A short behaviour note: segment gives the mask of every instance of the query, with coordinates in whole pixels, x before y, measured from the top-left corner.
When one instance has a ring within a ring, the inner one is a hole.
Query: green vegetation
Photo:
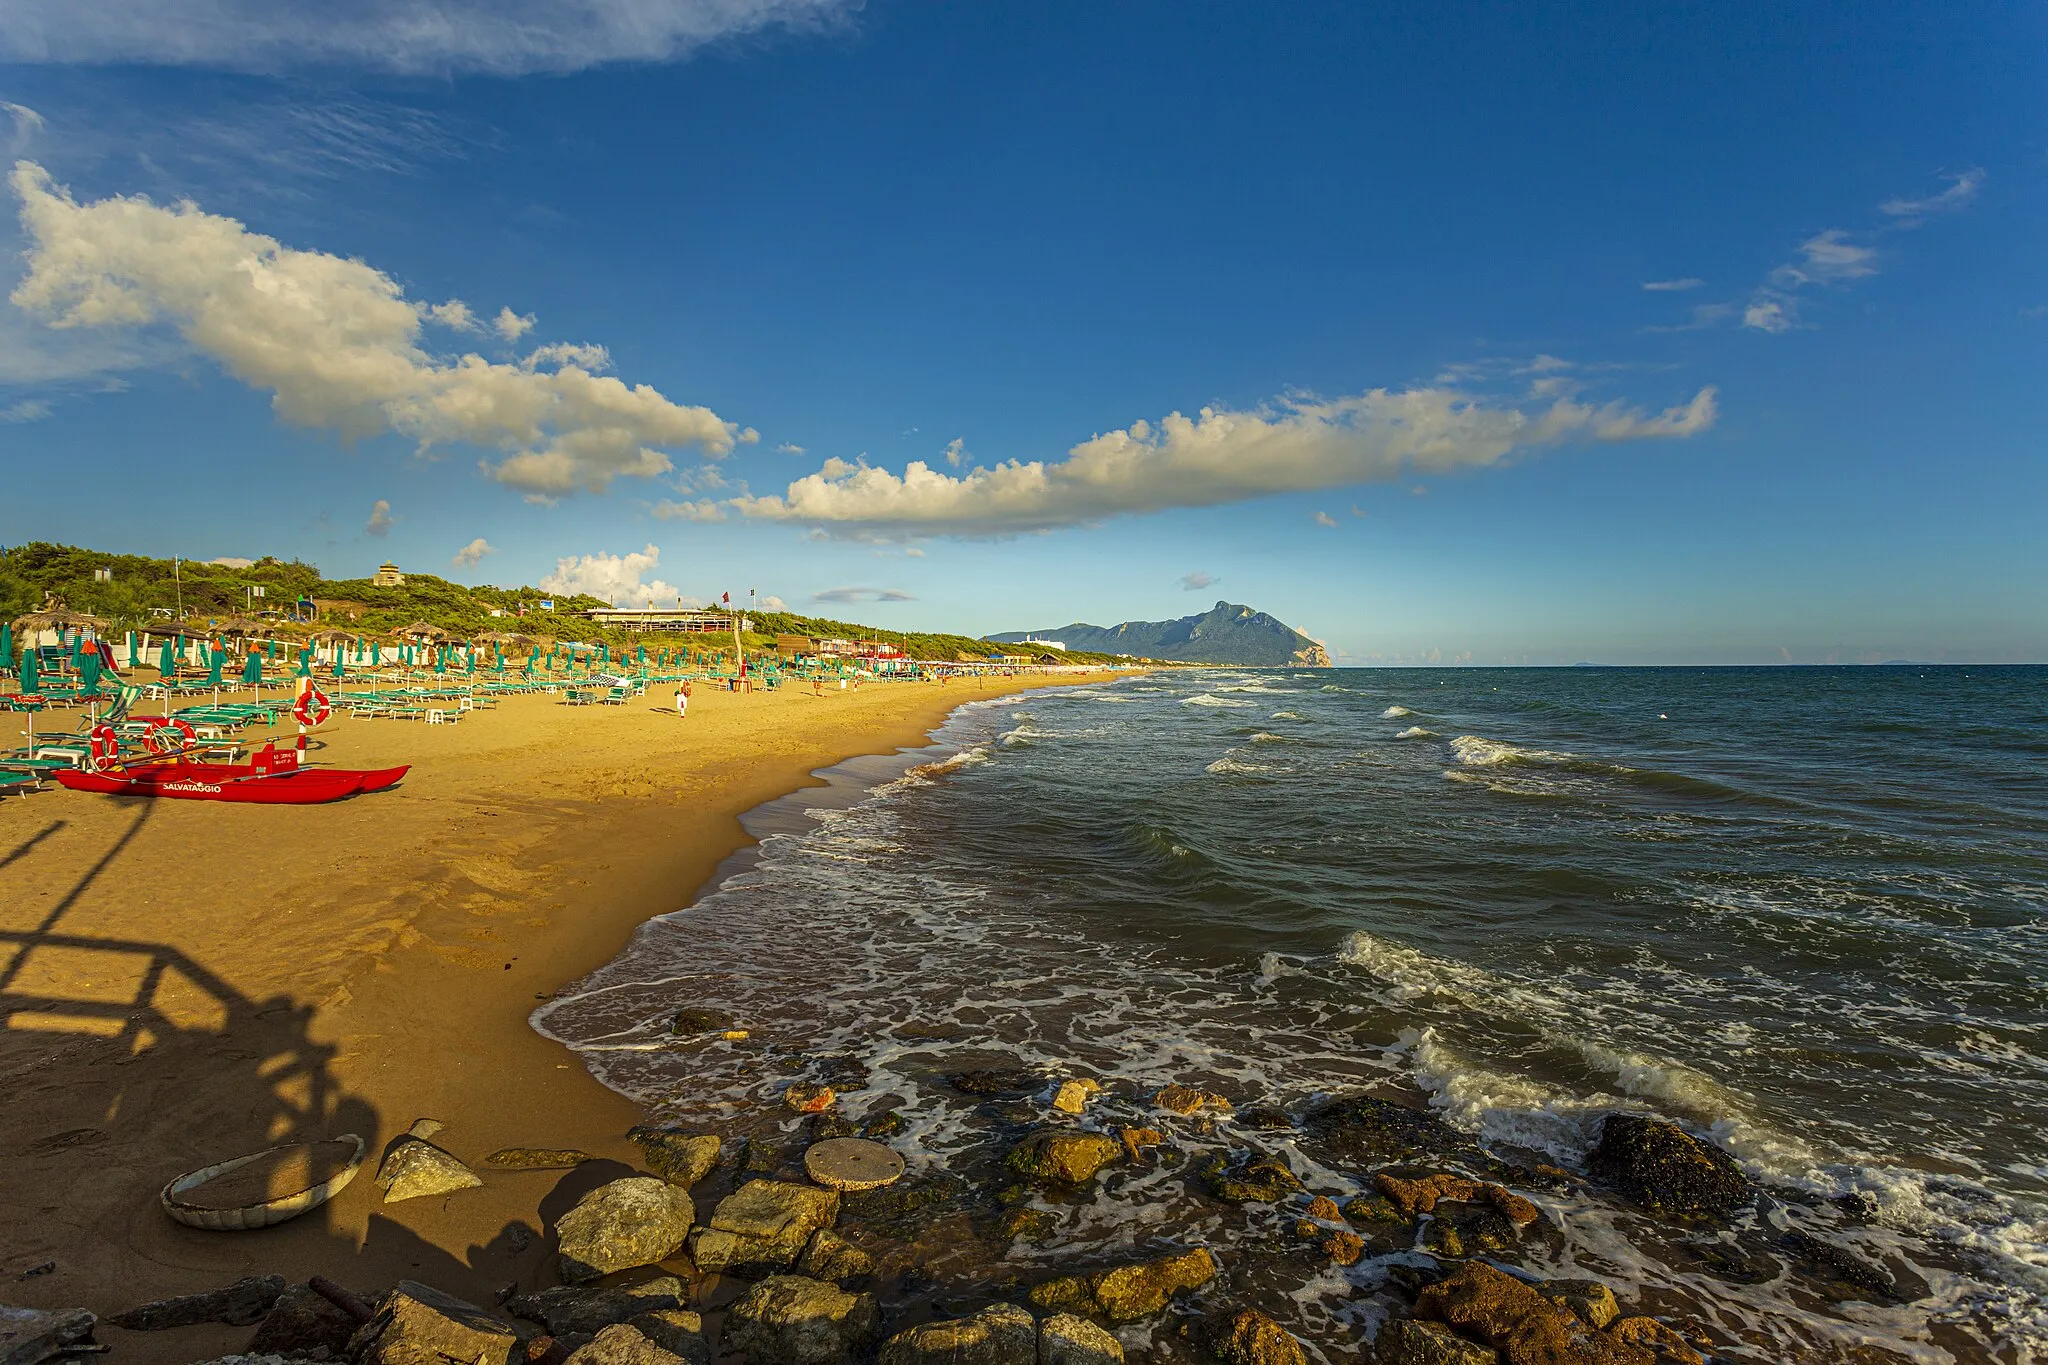
[[[1079,623],[1040,631],[1003,633],[987,637],[993,641],[1021,641],[1027,636],[1060,640],[1074,649],[1090,649],[1118,655],[1141,656],[1184,662],[1246,666],[1330,666],[1324,647],[1269,614],[1220,600],[1209,612],[1164,622],[1127,622],[1108,628]]]
[[[367,579],[328,580],[307,563],[264,558],[246,566],[146,558],[36,542],[0,551],[0,618],[11,619],[38,608],[53,594],[68,608],[106,618],[116,630],[144,629],[174,617],[198,625],[250,612],[290,614],[294,603],[304,598],[319,604],[318,626],[378,635],[422,620],[464,638],[494,629],[560,640],[607,643],[613,647],[690,645],[705,653],[730,652],[730,636],[667,634],[598,626],[578,613],[610,604],[589,596],[562,597],[535,587],[463,586],[429,574],[408,573],[401,586],[381,587]],[[999,648],[967,635],[882,630],[873,626],[788,613],[756,611],[744,642],[750,651],[772,648],[778,635],[889,641],[914,659],[951,661],[964,654],[980,660]],[[1069,652],[1075,662],[1101,661],[1105,655]],[[112,569],[112,582],[95,581],[94,571]],[[542,599],[556,602],[553,613],[537,609]],[[263,598],[251,598],[250,586],[264,587]],[[492,618],[493,607],[511,615]]]

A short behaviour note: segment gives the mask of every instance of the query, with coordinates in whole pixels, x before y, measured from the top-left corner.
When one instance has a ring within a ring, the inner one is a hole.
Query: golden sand
[[[0,1302],[114,1312],[151,1298],[212,1288],[246,1274],[323,1275],[368,1290],[415,1277],[488,1306],[500,1285],[534,1282],[546,1240],[523,1235],[639,1156],[623,1136],[639,1114],[526,1022],[537,1000],[609,959],[644,920],[686,904],[721,859],[746,841],[737,816],[845,757],[920,744],[950,709],[973,699],[1044,685],[1036,678],[735,695],[698,686],[685,721],[658,691],[625,707],[569,707],[548,696],[514,698],[452,726],[344,720],[330,724],[318,760],[349,767],[416,766],[397,790],[326,806],[257,806],[48,793],[0,804],[0,1171]],[[206,1233],[174,1225],[158,1207],[158,1191],[176,1175],[273,1144],[354,1132],[370,1145],[362,1174],[326,1208],[260,1233]],[[386,1206],[372,1177],[383,1146],[422,1116],[448,1125],[434,1140],[484,1173],[484,1188]],[[188,1361],[239,1348],[250,1329],[208,1327],[144,1334],[101,1328],[118,1361]],[[480,1166],[484,1155],[504,1146],[576,1148],[604,1159],[576,1171],[503,1172]]]

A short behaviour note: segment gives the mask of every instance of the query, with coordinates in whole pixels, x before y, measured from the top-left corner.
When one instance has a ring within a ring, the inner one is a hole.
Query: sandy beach
[[[416,765],[397,790],[332,806],[280,807],[129,801],[59,792],[0,803],[0,995],[9,1025],[0,1047],[7,1104],[0,1113],[0,1297],[17,1304],[110,1311],[258,1273],[321,1274],[370,1292],[412,1276],[488,1305],[502,1285],[535,1283],[547,1251],[541,1221],[639,1157],[624,1135],[638,1113],[526,1022],[538,999],[609,959],[645,919],[681,907],[746,836],[737,817],[842,758],[919,744],[951,709],[972,700],[1044,685],[1040,677],[737,696],[700,687],[681,723],[658,692],[624,707],[569,708],[550,696],[517,697],[453,727],[343,720],[329,727],[319,759],[347,766]],[[157,1191],[176,1174],[280,1141],[354,1132],[370,1145],[363,1174],[326,1208],[260,1233],[206,1233],[176,1226],[158,1208]],[[423,1116],[447,1125],[435,1140],[485,1173],[483,1189],[384,1206],[371,1175],[381,1146]],[[199,1327],[144,1334],[101,1327],[115,1360],[182,1362],[239,1349],[249,1328]],[[480,1161],[508,1145],[576,1148],[605,1159],[575,1171],[493,1172]]]

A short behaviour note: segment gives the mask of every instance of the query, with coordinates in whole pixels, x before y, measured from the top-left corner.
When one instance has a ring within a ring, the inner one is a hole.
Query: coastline
[[[730,855],[753,842],[741,818],[849,759],[919,747],[962,704],[1049,686],[1041,677],[880,686],[829,695],[700,693],[686,722],[648,713],[656,694],[622,709],[561,707],[551,696],[517,698],[456,728],[347,723],[330,732],[322,759],[347,764],[413,760],[420,766],[394,793],[331,807],[244,807],[56,795],[6,803],[0,822],[0,884],[8,888],[0,1066],[14,1100],[0,1117],[0,1144],[14,1156],[0,1180],[8,1302],[109,1312],[254,1274],[323,1275],[367,1290],[414,1277],[488,1305],[507,1283],[534,1284],[546,1259],[542,1221],[639,1158],[624,1136],[640,1112],[527,1022],[537,1002],[616,956],[643,922],[689,904]],[[156,1191],[175,1174],[274,1142],[354,1131],[370,1146],[363,1172],[330,1205],[273,1229],[228,1235],[180,1228],[157,1208]],[[380,1148],[422,1116],[447,1124],[436,1140],[483,1175],[483,1188],[384,1206],[372,1177]],[[103,1326],[117,1360],[180,1361],[238,1349],[249,1328],[207,1326],[137,1334]],[[599,1158],[574,1171],[493,1171],[481,1159],[513,1145],[575,1148]]]

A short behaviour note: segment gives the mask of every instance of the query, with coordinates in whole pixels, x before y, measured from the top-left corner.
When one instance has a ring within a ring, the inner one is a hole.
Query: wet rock
[[[1224,1365],[1309,1365],[1306,1352],[1298,1340],[1271,1317],[1257,1310],[1247,1309],[1235,1314],[1223,1324],[1212,1341],[1212,1351]]]
[[[108,1317],[107,1322],[130,1331],[151,1331],[210,1323],[244,1326],[261,1321],[284,1292],[286,1280],[280,1275],[246,1277],[220,1289],[153,1301]]]
[[[414,1198],[446,1194],[480,1186],[483,1182],[463,1162],[444,1150],[417,1136],[402,1138],[387,1152],[374,1179],[384,1193],[384,1202],[389,1203]]]
[[[881,1346],[880,1365],[1036,1365],[1038,1329],[1030,1312],[1010,1304],[993,1304],[966,1318],[920,1324],[893,1336]]]
[[[98,1318],[84,1308],[46,1311],[0,1304],[0,1361],[7,1365],[37,1365],[74,1347],[90,1342]]]
[[[1309,1203],[1305,1211],[1306,1217],[1327,1222],[1336,1222],[1342,1219],[1342,1213],[1335,1200],[1327,1196],[1315,1196]]]
[[[541,1323],[557,1338],[572,1333],[596,1334],[606,1327],[625,1322],[643,1313],[681,1308],[687,1301],[687,1289],[677,1277],[665,1276],[629,1286],[591,1287],[557,1286],[534,1293],[514,1296],[506,1305],[507,1310],[524,1319]]]
[[[1782,1245],[1794,1258],[1800,1269],[1838,1291],[1832,1296],[1840,1300],[1863,1298],[1880,1305],[1897,1304],[1901,1297],[1889,1275],[1847,1249],[1800,1230],[1794,1230],[1783,1236]]]
[[[1376,1338],[1373,1359],[1377,1365],[1499,1365],[1500,1355],[1490,1346],[1473,1342],[1459,1336],[1449,1328],[1437,1323],[1401,1319],[1385,1322]]]
[[[1086,1275],[1064,1277],[1040,1284],[1029,1291],[1030,1302],[1043,1310],[1101,1317],[1115,1323],[1133,1322],[1160,1312],[1177,1294],[1198,1289],[1214,1277],[1217,1267],[1213,1255],[1204,1247],[1134,1265],[1119,1267]]]
[[[1369,1225],[1402,1226],[1413,1222],[1412,1217],[1404,1213],[1389,1199],[1383,1196],[1361,1195],[1346,1201],[1341,1210],[1345,1217],[1353,1223]]]
[[[1416,1301],[1416,1318],[1440,1322],[1496,1347],[1507,1365],[1655,1365],[1654,1357],[1642,1348],[1599,1332],[1539,1293],[1535,1288],[1482,1262],[1468,1262],[1450,1275],[1423,1290]]]
[[[661,1180],[641,1175],[613,1181],[587,1193],[557,1221],[560,1278],[575,1285],[613,1272],[663,1261],[682,1249],[694,1221],[694,1208],[687,1191]]]
[[[831,1190],[779,1181],[757,1180],[745,1185],[719,1203],[706,1229],[698,1237],[693,1251],[701,1271],[749,1275],[792,1269],[816,1231],[832,1226],[839,1211],[839,1195]]]
[[[1516,1228],[1508,1219],[1491,1209],[1477,1206],[1445,1203],[1440,1205],[1423,1232],[1422,1249],[1443,1258],[1456,1259],[1504,1251],[1516,1245]]]
[[[1118,1129],[1118,1137],[1129,1159],[1134,1163],[1138,1161],[1141,1151],[1164,1143],[1164,1134],[1154,1128],[1125,1126]]]
[[[1293,1119],[1283,1111],[1269,1106],[1255,1106],[1239,1111],[1235,1117],[1237,1123],[1258,1131],[1285,1131],[1293,1129],[1295,1125]]]
[[[785,1104],[800,1113],[813,1114],[821,1113],[832,1108],[837,1100],[836,1092],[830,1086],[798,1081],[787,1088],[783,1096]]]
[[[1061,1083],[1052,1099],[1052,1108],[1070,1114],[1082,1114],[1089,1098],[1101,1090],[1100,1083],[1091,1079],[1070,1079]]]
[[[638,1314],[628,1324],[658,1346],[691,1365],[709,1365],[712,1357],[709,1341],[704,1335],[702,1318],[698,1313],[681,1309],[666,1309]]]
[[[580,1346],[568,1355],[565,1365],[682,1365],[682,1357],[663,1348],[636,1328],[625,1324],[616,1324],[603,1329],[587,1344]]]
[[[252,1355],[273,1354],[306,1355],[323,1349],[339,1357],[361,1322],[304,1283],[285,1287],[257,1328],[244,1350]]]
[[[1751,1185],[1731,1157],[1716,1147],[1696,1139],[1674,1124],[1635,1115],[1613,1114],[1604,1120],[1598,1142],[1588,1162],[1590,1173],[1655,1213],[1667,1217],[1723,1220],[1751,1200]]]
[[[401,1281],[378,1305],[376,1316],[356,1332],[347,1351],[357,1365],[442,1365],[450,1359],[470,1365],[509,1365],[524,1355],[512,1325],[467,1302],[415,1281]]]
[[[1024,1069],[979,1069],[948,1076],[948,1084],[962,1093],[984,1097],[1016,1098],[1034,1093],[1045,1081],[1039,1073]]]
[[[1343,1229],[1327,1234],[1318,1244],[1320,1251],[1336,1264],[1346,1266],[1354,1265],[1364,1258],[1367,1243],[1357,1234]]]
[[[812,1234],[795,1267],[799,1273],[812,1278],[841,1284],[871,1275],[875,1269],[874,1258],[827,1227]]]
[[[874,1140],[880,1140],[899,1135],[907,1129],[907,1122],[898,1111],[892,1108],[871,1115],[861,1123],[859,1135]]]
[[[1059,1218],[1048,1209],[1028,1207],[1018,1207],[1006,1214],[1002,1224],[1003,1235],[1016,1240],[1041,1241],[1050,1236],[1057,1226]]]
[[[1071,1186],[1085,1184],[1122,1152],[1122,1144],[1104,1134],[1063,1127],[1041,1129],[1026,1136],[1007,1156],[1006,1163],[1011,1170],[1033,1183]]]
[[[1384,1172],[1376,1176],[1376,1185],[1407,1219],[1433,1210],[1439,1201],[1488,1203],[1517,1226],[1526,1226],[1540,1219],[1540,1212],[1532,1202],[1509,1191],[1499,1184],[1474,1180],[1451,1173],[1441,1173],[1417,1179],[1402,1179]]]
[[[1639,1316],[1618,1320],[1606,1333],[1611,1339],[1648,1350],[1661,1365],[1704,1365],[1702,1354],[1673,1329],[1651,1317]]]
[[[730,1014],[718,1010],[700,1007],[689,1007],[677,1011],[671,1018],[671,1034],[683,1036],[692,1036],[710,1033],[723,1033],[734,1030],[735,1022]]]
[[[1277,1202],[1302,1191],[1302,1184],[1283,1159],[1266,1154],[1249,1154],[1233,1161],[1220,1155],[1212,1158],[1204,1165],[1201,1173],[1204,1186],[1213,1197],[1232,1202]]]
[[[1107,1331],[1085,1318],[1062,1313],[1047,1318],[1039,1324],[1037,1342],[1037,1365],[1124,1365],[1125,1357],[1121,1343]]]
[[[775,1274],[752,1287],[728,1312],[721,1345],[729,1353],[738,1353],[751,1365],[846,1365],[860,1357],[874,1341],[879,1314],[872,1296],[850,1293],[808,1277]]]
[[[1620,1316],[1619,1305],[1611,1289],[1600,1281],[1588,1279],[1554,1279],[1539,1282],[1534,1288],[1553,1302],[1568,1309],[1593,1328],[1603,1331]]]
[[[688,1189],[703,1179],[717,1164],[723,1144],[718,1136],[691,1132],[678,1128],[641,1125],[628,1130],[627,1137],[641,1148],[643,1160],[650,1171],[674,1185]]]
[[[575,1149],[553,1149],[526,1147],[506,1147],[493,1152],[484,1158],[484,1164],[495,1168],[535,1170],[552,1169],[569,1169],[597,1158]]]
[[[1153,1102],[1157,1107],[1186,1116],[1204,1112],[1227,1115],[1235,1109],[1228,1099],[1218,1093],[1175,1083],[1165,1087],[1155,1094]]]
[[[1472,1140],[1431,1113],[1368,1094],[1329,1102],[1308,1113],[1303,1124],[1307,1132],[1341,1162],[1356,1165],[1375,1165],[1396,1161],[1417,1160],[1440,1162],[1450,1159],[1476,1169],[1492,1171],[1496,1164]]]
[[[862,1138],[842,1137],[816,1143],[804,1153],[805,1172],[818,1184],[841,1191],[869,1190],[893,1184],[904,1174],[905,1163],[900,1155],[885,1145]]]

